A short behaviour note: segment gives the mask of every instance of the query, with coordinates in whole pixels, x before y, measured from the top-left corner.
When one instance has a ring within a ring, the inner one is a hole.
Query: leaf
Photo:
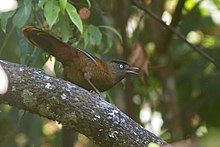
[[[108,29],[114,33],[118,36],[121,42],[122,42],[122,37],[118,31],[114,28],[109,26],[104,25],[100,25],[102,26],[99,26],[99,28],[103,28]]]
[[[24,38],[21,38],[20,42],[19,40],[19,45],[21,50],[20,51],[20,63],[26,65],[27,65],[28,61],[30,57],[28,56],[30,56],[30,52],[34,51],[31,49],[30,49],[29,45]]]
[[[106,101],[113,104],[114,102],[111,96],[108,92],[104,91],[106,92],[102,92],[101,95],[106,98]]]
[[[54,25],[58,18],[58,15],[60,11],[60,8],[57,3],[56,0],[48,0],[45,5],[44,10],[44,15],[48,23],[49,27],[49,29],[51,29],[53,25]]]
[[[39,49],[38,48],[31,45],[27,43],[27,41],[23,38],[21,38],[20,42],[19,40],[19,45],[21,50],[20,51],[20,63],[26,65],[33,67],[42,68],[45,62],[46,62],[46,58],[43,58],[42,55],[44,51]]]
[[[59,0],[60,8],[62,13],[64,14],[65,12],[66,7],[67,3],[67,0]]]
[[[134,46],[133,46],[131,54],[130,53],[129,58],[128,60],[130,64],[134,66],[139,68],[140,70],[140,75],[139,75],[142,82],[146,81],[145,80],[145,78],[148,73],[149,67],[148,68],[149,62],[149,56],[147,52],[145,50],[143,46],[140,42],[135,42]]]
[[[0,18],[1,22],[1,28],[4,33],[6,33],[6,28],[8,21],[8,19],[14,15],[15,11],[9,11],[11,12],[1,13],[0,12],[1,16],[1,20]]]
[[[64,20],[66,20],[64,15],[61,13],[60,17],[58,18],[60,18],[58,23],[61,31],[60,34],[61,32],[62,40],[65,42],[67,42],[72,35],[72,31],[70,26],[68,22],[66,21]]]
[[[88,5],[89,10],[91,8],[91,4],[90,0],[86,0],[88,4]]]
[[[19,9],[17,13],[13,16],[13,20],[12,20],[14,25],[19,28],[20,28],[24,25],[25,25],[27,21],[30,16],[32,8],[32,4],[30,0],[24,0],[24,5],[20,8]]]
[[[106,45],[105,49],[104,54],[108,53],[112,47],[112,40],[108,37],[106,37]]]
[[[89,25],[87,29],[84,34],[84,37],[85,45],[89,44],[87,43],[90,42],[91,44],[92,45],[99,45],[101,44],[102,34],[99,28],[93,25]]]
[[[89,42],[89,36],[88,27],[85,31],[83,37],[84,35],[84,48],[87,48],[87,46]]]
[[[215,0],[213,1],[218,9],[220,9],[220,1],[219,0]]]
[[[45,4],[47,0],[39,0],[38,3],[38,7],[42,9],[44,8],[44,4]]]
[[[83,33],[83,27],[82,22],[78,13],[77,12],[75,7],[69,3],[67,3],[66,10],[70,18],[74,25],[75,23],[76,26],[79,30],[82,35]]]
[[[65,78],[63,72],[63,68],[62,63],[56,60],[55,59],[54,70],[54,71],[56,75],[56,77],[63,78]]]

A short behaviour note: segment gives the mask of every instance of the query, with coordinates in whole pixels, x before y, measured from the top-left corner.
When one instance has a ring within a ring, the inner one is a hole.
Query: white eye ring
[[[123,69],[125,67],[121,64],[119,65],[120,69]]]

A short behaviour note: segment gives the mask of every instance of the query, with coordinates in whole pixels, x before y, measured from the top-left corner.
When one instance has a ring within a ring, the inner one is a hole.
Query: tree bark
[[[0,60],[0,64],[7,74],[9,81],[8,89],[6,93],[0,96],[0,104],[7,104],[34,113],[52,120],[55,120],[85,135],[101,146],[145,146],[152,142],[162,146],[172,146],[167,143],[135,122],[123,113],[115,106],[105,101],[103,98],[96,94],[91,93],[67,81],[46,75],[43,71],[21,65]]]

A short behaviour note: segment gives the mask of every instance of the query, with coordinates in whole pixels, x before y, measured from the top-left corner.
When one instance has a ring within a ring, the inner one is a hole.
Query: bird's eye
[[[125,67],[121,64],[119,65],[120,69],[123,69]]]

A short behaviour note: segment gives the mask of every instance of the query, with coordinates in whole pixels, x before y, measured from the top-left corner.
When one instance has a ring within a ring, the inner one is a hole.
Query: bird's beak
[[[137,67],[130,67],[126,69],[126,73],[137,74],[138,74],[139,70],[139,68]]]

